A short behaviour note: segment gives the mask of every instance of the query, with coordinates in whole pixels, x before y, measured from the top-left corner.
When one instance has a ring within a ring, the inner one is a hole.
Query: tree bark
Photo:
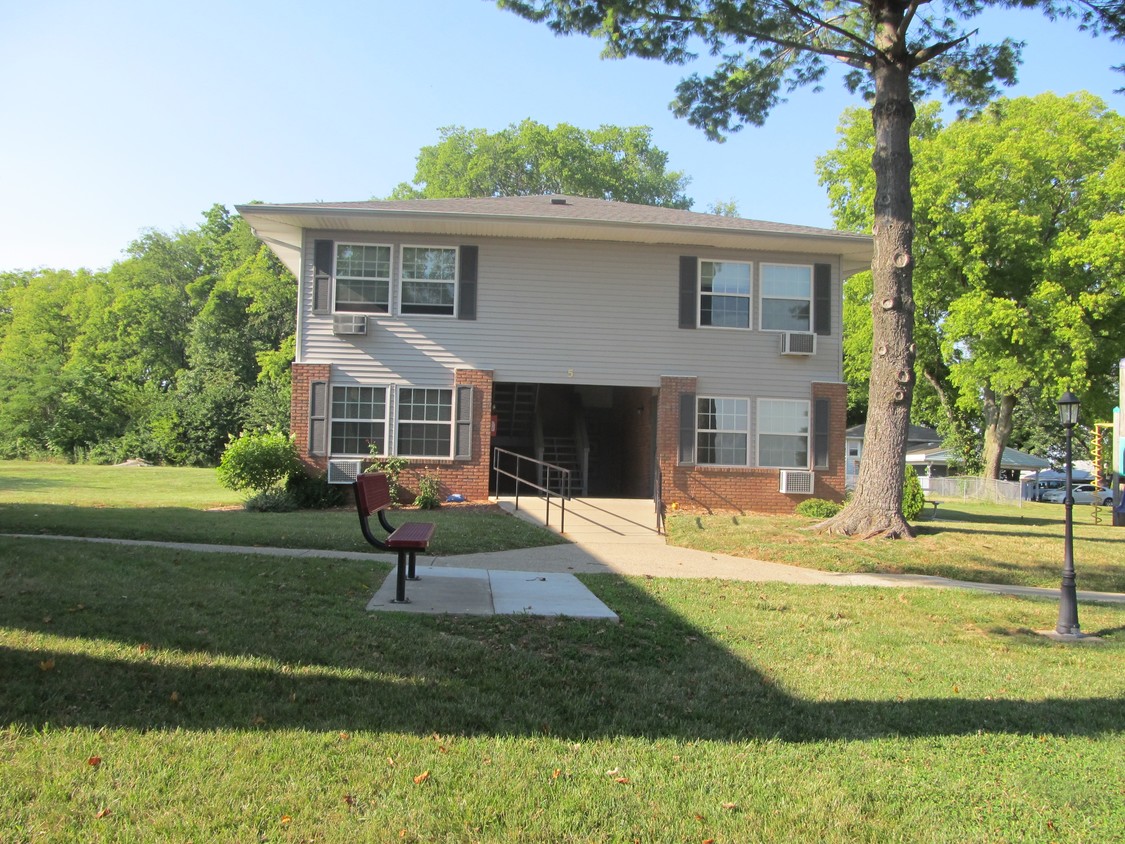
[[[824,532],[867,537],[912,538],[915,533],[902,514],[905,455],[914,382],[913,301],[912,279],[913,205],[910,177],[911,173],[910,128],[915,116],[909,81],[911,65],[899,31],[906,5],[889,0],[876,4],[876,44],[879,48],[874,73],[876,97],[872,112],[875,134],[874,170],[876,178],[874,218],[873,297],[873,355],[863,455],[853,499],[838,515],[815,527]]]
[[[1013,428],[1013,413],[1016,403],[1016,397],[1008,395],[997,396],[991,389],[985,388],[983,392],[983,405],[985,420],[983,456],[983,474],[984,478],[999,479],[1003,454]]]

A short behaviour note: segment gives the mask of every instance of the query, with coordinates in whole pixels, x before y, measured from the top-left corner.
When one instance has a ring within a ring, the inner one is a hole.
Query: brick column
[[[658,401],[657,422],[657,464],[662,476],[662,485],[661,494],[665,500],[678,500],[686,494],[678,475],[683,473],[679,466],[680,408],[681,394],[697,392],[698,377],[679,377],[661,376]]]
[[[331,368],[329,364],[307,364],[293,363],[291,370],[291,408],[290,431],[294,438],[300,459],[309,468],[316,471],[325,471],[327,467],[327,457],[310,457],[309,452],[309,413],[310,383],[317,381],[329,381]]]
[[[460,491],[472,500],[482,501],[488,498],[489,475],[491,460],[491,421],[493,382],[493,370],[456,369],[454,376],[455,386],[473,386],[473,403],[472,414],[474,435],[471,460],[454,461],[453,471],[461,487]]]
[[[847,403],[847,384],[840,383],[812,382],[812,396],[813,402],[820,398],[828,398],[830,405],[829,444],[829,469],[815,471],[815,497],[836,501],[843,501],[845,493],[846,467],[845,442]]]

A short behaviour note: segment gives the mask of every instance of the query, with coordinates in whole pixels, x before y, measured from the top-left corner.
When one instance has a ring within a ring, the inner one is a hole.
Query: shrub
[[[905,466],[903,505],[903,515],[909,521],[916,519],[925,506],[925,495],[915,470],[910,466]]]
[[[810,498],[801,502],[796,506],[795,511],[798,515],[820,519],[826,519],[834,516],[842,510],[842,505],[828,500],[817,498]]]
[[[247,490],[258,493],[265,492],[281,485],[300,467],[294,444],[288,436],[280,432],[272,431],[264,433],[244,433],[230,441],[222,456],[217,472],[220,483],[226,488],[237,491]]]
[[[434,509],[440,506],[441,502],[439,493],[440,489],[440,481],[438,477],[430,475],[424,475],[419,482],[419,492],[413,504],[422,509]]]
[[[371,456],[371,464],[364,469],[365,473],[383,473],[387,476],[390,499],[393,505],[397,506],[401,504],[400,496],[402,491],[399,482],[399,476],[409,462],[403,458],[389,455],[383,458],[378,458],[378,448],[373,442],[369,448]]]
[[[347,501],[346,486],[339,484],[329,484],[325,473],[310,475],[303,470],[292,473],[286,481],[285,489],[293,498],[299,509],[327,509],[343,505]]]
[[[291,512],[298,509],[297,503],[294,497],[285,489],[276,488],[258,492],[244,502],[244,507],[247,511],[256,512]]]

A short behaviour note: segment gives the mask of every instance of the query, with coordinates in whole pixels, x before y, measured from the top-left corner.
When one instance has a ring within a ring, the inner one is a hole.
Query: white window
[[[699,301],[700,313],[699,324],[703,326],[732,328],[751,328],[751,264],[738,262],[700,261],[700,294]]]
[[[811,330],[811,318],[813,287],[813,273],[812,266],[768,264],[762,264],[760,268],[760,298],[761,330],[794,331],[807,332]]]
[[[728,398],[699,398],[697,402],[696,449],[696,461],[700,464],[735,466],[746,466],[748,461],[748,440],[749,436],[748,399]]]
[[[368,456],[372,444],[376,446],[380,454],[385,454],[386,418],[386,405],[387,391],[385,387],[332,386],[331,453],[335,455]]]
[[[762,467],[797,469],[809,469],[810,402],[798,400],[759,399],[758,404],[758,465]]]
[[[397,454],[406,457],[430,457],[449,458],[452,453],[452,399],[453,393],[452,389],[418,388],[401,387],[398,392]]]
[[[424,247],[408,246],[401,249],[400,310],[401,314],[428,314],[453,315],[455,311],[457,268],[457,248]]]
[[[336,244],[335,311],[388,312],[391,274],[391,247],[384,245]]]

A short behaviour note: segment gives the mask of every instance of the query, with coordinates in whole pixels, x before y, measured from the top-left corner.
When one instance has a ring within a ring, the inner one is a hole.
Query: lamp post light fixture
[[[1066,432],[1065,460],[1064,537],[1064,558],[1058,619],[1055,632],[1061,636],[1078,637],[1082,635],[1079,626],[1073,554],[1073,506],[1072,469],[1072,443],[1073,429],[1078,420],[1079,406],[1079,399],[1068,390],[1058,399],[1059,419]]]

